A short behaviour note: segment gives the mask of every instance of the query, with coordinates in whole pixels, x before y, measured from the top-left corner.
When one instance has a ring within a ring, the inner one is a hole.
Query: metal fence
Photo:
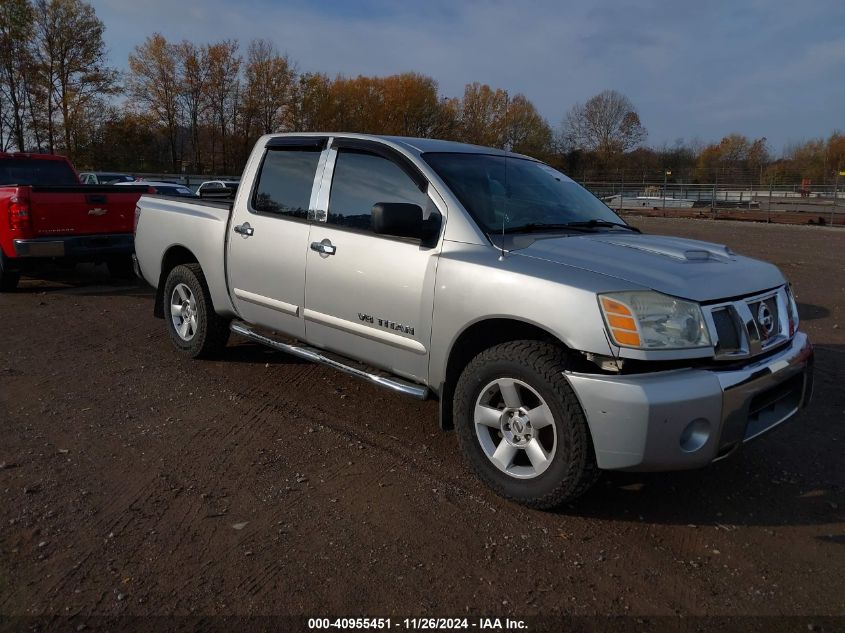
[[[803,214],[807,222],[845,225],[845,180],[842,187],[831,185],[819,185],[803,191],[800,184],[774,185],[764,188],[735,183],[692,183],[640,180],[632,182],[602,180],[604,181],[585,180],[580,183],[612,208],[619,211],[666,211],[665,215],[682,210],[709,211],[712,215],[722,211],[737,211],[756,212],[763,221],[785,220],[784,214]],[[198,174],[137,173],[135,177],[146,180],[180,183],[195,191],[201,183],[210,180],[239,180],[241,176]],[[789,215],[789,221],[801,221],[801,216]]]
[[[839,200],[845,199],[845,188],[836,189],[833,185],[815,186],[804,191],[799,184],[787,185],[773,185],[769,187],[750,186],[732,183],[685,183],[649,181],[637,182],[611,181],[589,181],[578,182],[600,197],[621,194],[627,195],[647,195],[647,192],[656,192],[661,195],[666,191],[666,197],[692,199],[698,201],[727,200],[740,202],[770,197],[816,199],[833,201],[835,193]]]
[[[759,219],[765,221],[779,221],[802,222],[802,215],[807,223],[822,224],[845,224],[845,192],[834,186],[817,186],[802,190],[800,185],[773,185],[767,188],[745,186],[729,183],[703,183],[642,182],[584,181],[580,183],[612,208],[621,211],[649,211],[660,210],[677,212],[683,210],[693,210],[700,215],[704,212],[716,213],[720,211],[744,211],[743,219]]]

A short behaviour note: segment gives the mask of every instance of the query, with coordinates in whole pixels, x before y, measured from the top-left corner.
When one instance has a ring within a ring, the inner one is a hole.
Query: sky
[[[680,138],[710,142],[734,131],[752,137],[766,137],[776,154],[787,144],[845,129],[845,3],[841,0],[736,0],[729,2],[699,0],[491,1],[461,0],[389,1],[298,0],[93,0],[92,4],[106,27],[105,37],[112,65],[125,70],[129,53],[156,30],[172,41],[187,39],[198,43],[238,39],[244,52],[251,38],[269,38],[295,62],[299,71],[356,76],[418,71],[436,79],[443,96],[461,96],[466,83],[477,81],[527,96],[551,125],[558,127],[569,108],[606,89],[615,89],[630,97],[649,133],[648,146],[672,145]]]

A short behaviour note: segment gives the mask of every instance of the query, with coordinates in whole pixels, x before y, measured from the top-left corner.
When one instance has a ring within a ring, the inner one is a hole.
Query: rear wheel
[[[16,289],[21,275],[16,271],[9,270],[8,265],[2,252],[0,250],[0,292],[10,292]]]
[[[216,314],[201,267],[197,264],[187,264],[175,267],[168,276],[163,294],[165,320],[170,337],[177,349],[191,357],[209,357],[218,354],[226,345],[230,333],[228,321]]]
[[[454,406],[456,426],[461,447],[476,474],[500,495],[533,508],[548,509],[576,499],[592,486],[599,474],[595,461],[594,450],[585,417],[575,395],[562,373],[567,365],[564,351],[552,344],[536,341],[513,341],[489,348],[474,358],[463,371],[456,386]]]

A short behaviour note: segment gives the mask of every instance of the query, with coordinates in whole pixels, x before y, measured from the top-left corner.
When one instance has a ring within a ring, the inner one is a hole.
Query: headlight
[[[599,295],[599,303],[611,338],[618,346],[645,349],[670,349],[706,347],[711,345],[709,334],[700,307],[697,303],[686,301],[652,291],[631,291],[610,293]]]

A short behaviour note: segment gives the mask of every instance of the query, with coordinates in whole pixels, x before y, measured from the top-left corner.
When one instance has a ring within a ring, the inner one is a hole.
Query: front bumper
[[[701,467],[728,454],[744,442],[755,438],[783,423],[809,402],[812,390],[813,349],[806,334],[798,332],[786,347],[763,359],[736,369],[687,369],[632,375],[599,375],[568,372],[564,374],[578,397],[586,416],[595,447],[598,467],[605,469],[640,471],[682,470]]]
[[[83,260],[94,260],[100,257],[129,254],[134,251],[134,242],[132,234],[104,234],[98,235],[58,237],[26,239],[17,239],[13,241],[16,257],[28,259],[40,259],[63,258]]]

